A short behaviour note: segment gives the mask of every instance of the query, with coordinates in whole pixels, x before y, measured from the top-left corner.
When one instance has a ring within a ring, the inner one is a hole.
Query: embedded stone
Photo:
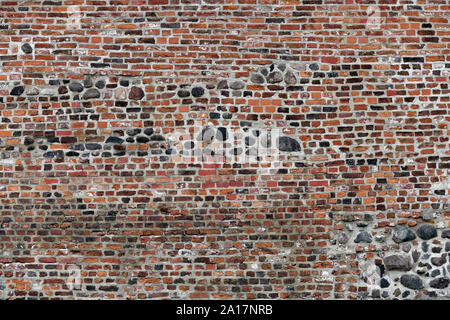
[[[287,71],[286,71],[284,79],[285,83],[289,85],[293,85],[296,84],[297,81],[295,75],[289,70]]]
[[[190,96],[190,92],[187,90],[179,90],[178,93],[177,93],[180,98],[184,98]]]
[[[270,73],[268,77],[267,78],[267,82],[270,83],[278,83],[282,81],[283,80],[283,76],[281,72],[276,71],[271,73]]]
[[[412,262],[408,256],[398,254],[394,254],[389,256],[388,256],[383,259],[385,265],[388,271],[389,270],[395,270],[406,271],[411,270],[412,266]]]
[[[88,78],[84,79],[83,83],[85,88],[91,88],[93,85],[93,83],[91,78]]]
[[[292,138],[285,136],[281,137],[279,137],[277,142],[278,144],[277,146],[280,151],[292,152],[295,151],[300,151],[300,145],[297,141]]]
[[[430,281],[429,286],[436,289],[442,289],[447,288],[450,283],[450,281],[448,278],[444,277],[440,277],[435,279],[434,279]]]
[[[291,67],[292,68],[297,71],[306,71],[306,65],[303,63],[294,63],[290,65]]]
[[[383,277],[380,281],[380,287],[382,288],[386,288],[390,286],[390,284],[388,280],[384,278]]]
[[[31,137],[25,137],[24,140],[24,145],[30,145],[34,143],[35,142],[33,138]]]
[[[26,54],[30,54],[34,51],[33,50],[32,46],[28,43],[24,43],[21,47],[22,51]]]
[[[310,65],[309,68],[314,71],[320,70],[319,69],[319,65],[316,63],[314,63]]]
[[[401,284],[407,288],[415,290],[419,290],[423,288],[424,287],[423,282],[420,277],[414,274],[405,274],[401,276],[400,280]]]
[[[157,135],[152,135],[151,137],[151,141],[165,141],[165,139],[162,135],[156,134]]]
[[[406,252],[407,254],[411,249],[411,244],[409,243],[403,243],[401,247],[402,251]]]
[[[138,136],[136,139],[137,142],[140,143],[148,143],[146,142],[150,141],[150,139],[144,136]]]
[[[83,144],[79,144],[72,146],[70,149],[74,150],[83,151],[85,150],[85,148]]]
[[[264,78],[261,74],[257,73],[256,73],[252,74],[252,75],[250,79],[253,83],[262,84],[266,81],[265,80]]]
[[[201,87],[194,87],[191,92],[194,97],[201,97],[204,93],[204,89]]]
[[[111,90],[105,90],[104,93],[104,99],[108,99],[112,98],[113,94],[113,91]]]
[[[428,240],[433,238],[437,236],[437,232],[435,227],[433,225],[427,224],[426,224],[419,226],[417,229],[417,233],[420,238],[424,240]]]
[[[278,63],[277,67],[280,71],[284,72],[286,68],[286,65],[283,63],[279,64]]]
[[[146,136],[150,136],[154,133],[154,129],[152,128],[147,128],[144,130],[144,134],[148,135]]]
[[[26,92],[26,94],[31,96],[38,95],[40,92],[38,88],[36,87],[27,87]]]
[[[101,145],[97,143],[86,143],[85,146],[87,150],[96,150],[101,149]]]
[[[350,238],[348,234],[344,232],[343,232],[339,233],[339,234],[337,238],[337,241],[341,244],[346,244],[348,242],[349,238]]]
[[[52,158],[56,155],[55,154],[53,151],[49,151],[45,153],[44,152],[43,157],[48,158]]]
[[[68,88],[65,86],[60,86],[58,89],[58,93],[60,94],[64,94],[68,93]]]
[[[440,256],[442,257],[432,257],[430,260],[432,264],[439,267],[440,266],[441,266],[446,263],[446,259],[445,256]]]
[[[79,156],[79,153],[74,151],[68,151],[66,154],[66,156],[71,157],[75,157]]]
[[[131,136],[134,136],[140,133],[141,131],[141,129],[139,128],[133,128],[135,129],[130,129],[126,131],[127,134]]]
[[[83,91],[84,88],[83,87],[81,83],[77,82],[73,82],[69,84],[69,89],[73,92],[79,92]]]
[[[125,141],[123,139],[116,137],[108,137],[108,139],[104,142],[106,143],[110,143],[121,144]]]
[[[105,88],[105,86],[106,84],[104,80],[100,80],[95,83],[95,87],[99,88],[97,89],[101,89]]]
[[[414,262],[417,262],[420,257],[421,254],[420,253],[418,250],[414,249],[412,253],[412,257]]]
[[[371,243],[372,241],[372,236],[366,231],[361,231],[357,236],[354,241],[356,243],[364,242],[365,243]]]
[[[440,275],[440,270],[438,269],[434,269],[433,271],[432,269],[431,276],[432,277],[436,277]]]
[[[42,96],[43,95],[53,96],[57,94],[57,92],[55,88],[44,88],[41,92]]]
[[[11,90],[10,95],[16,96],[20,96],[24,91],[24,86],[19,86],[15,87]]]
[[[134,86],[133,86],[130,91],[129,95],[129,99],[136,100],[140,100],[145,96],[144,92],[141,88]]]
[[[124,88],[120,87],[115,90],[114,95],[115,99],[120,100],[125,100],[126,98],[126,90]]]
[[[243,81],[237,80],[230,83],[230,88],[234,90],[239,90],[244,88],[245,87],[245,83]]]
[[[443,230],[441,235],[443,239],[444,238],[450,239],[450,229],[446,229],[448,230]]]
[[[422,212],[422,219],[425,221],[432,220],[434,217],[434,210],[430,209],[428,209]]]
[[[415,238],[416,240],[416,236],[412,230],[407,227],[403,226],[400,226],[396,228],[393,235],[393,241],[397,243],[400,243],[414,240]]]
[[[86,91],[83,96],[83,99],[93,99],[100,98],[100,93],[97,89],[93,88],[91,88]]]
[[[217,88],[218,89],[228,89],[228,84],[227,80],[222,80],[218,83]]]

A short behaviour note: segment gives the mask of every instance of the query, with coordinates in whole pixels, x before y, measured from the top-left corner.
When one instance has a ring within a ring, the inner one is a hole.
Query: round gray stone
[[[234,81],[230,83],[230,88],[234,90],[239,90],[244,88],[245,86],[244,82],[239,80],[235,81]]]
[[[97,89],[93,88],[91,88],[86,91],[83,96],[83,99],[93,99],[100,98],[100,93]]]
[[[441,238],[446,238],[450,239],[450,229],[446,229],[448,230],[443,230],[441,236],[443,237]]]
[[[357,236],[354,241],[356,243],[361,243],[359,242],[367,243],[371,243],[372,241],[372,236],[366,231],[361,231]]]
[[[74,92],[79,92],[83,91],[84,88],[83,87],[81,83],[77,82],[72,82],[71,84],[70,82],[69,89]]]
[[[32,46],[28,43],[24,43],[21,47],[22,51],[26,54],[30,54],[34,51],[33,50]]]
[[[410,228],[404,226],[400,226],[396,228],[393,234],[393,241],[397,243],[407,242],[416,239],[416,235],[414,233]]]
[[[266,81],[265,80],[264,78],[261,74],[255,73],[253,74],[252,75],[250,79],[253,83],[262,84]]]
[[[423,288],[424,287],[422,279],[418,276],[414,274],[405,274],[401,276],[400,281],[402,285],[410,289],[417,290],[419,290]]]
[[[102,89],[104,88],[106,84],[104,80],[100,80],[96,82],[95,85],[98,89]]]
[[[427,224],[426,224],[419,226],[417,229],[417,233],[420,238],[424,240],[428,240],[433,238],[437,236],[437,232],[435,227],[433,225]]]

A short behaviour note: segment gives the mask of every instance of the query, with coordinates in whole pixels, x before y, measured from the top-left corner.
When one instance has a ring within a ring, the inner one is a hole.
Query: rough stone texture
[[[443,277],[439,277],[439,278],[434,279],[430,281],[430,287],[438,289],[442,289],[447,288],[450,282],[450,280],[447,278]]]
[[[416,236],[412,230],[406,227],[402,226],[400,226],[395,229],[393,236],[393,241],[397,242],[398,243],[410,241],[416,239]]]
[[[282,81],[283,79],[282,73],[277,71],[270,73],[267,78],[267,82],[272,83],[278,83]]]
[[[395,255],[391,255],[384,258],[384,263],[387,269],[390,270],[396,270],[407,271],[411,269],[412,265],[411,261],[409,257],[405,255],[393,254]]]
[[[265,82],[265,80],[263,76],[259,74],[253,74],[251,77],[251,81],[258,84],[261,84]]]
[[[11,90],[10,95],[16,96],[20,96],[24,91],[24,86],[19,86],[15,87]]]
[[[75,92],[79,92],[83,91],[83,85],[81,83],[77,82],[73,82],[69,84],[69,88],[70,90]]]
[[[140,100],[145,96],[144,92],[141,88],[137,87],[132,87],[129,94],[129,99],[136,100]]]
[[[418,276],[414,274],[405,274],[401,276],[400,280],[401,284],[410,289],[417,290],[421,289],[424,287],[422,279]]]
[[[100,98],[100,92],[96,89],[95,88],[91,88],[91,89],[86,90],[84,94],[83,95],[83,99],[95,99]]]
[[[22,51],[26,54],[31,54],[33,51],[33,49],[29,43],[24,43],[21,47]]]
[[[437,236],[437,232],[435,227],[431,225],[427,224],[423,224],[425,225],[422,225],[417,228],[417,232],[418,236],[422,239],[427,240],[431,239]]]
[[[357,236],[355,240],[353,241],[356,243],[364,242],[365,243],[371,243],[372,241],[372,236],[366,231],[361,231]]]
[[[450,265],[449,144],[449,1],[248,1],[193,0],[79,1],[1,1],[0,27],[0,298],[51,299],[417,299],[448,298]]]

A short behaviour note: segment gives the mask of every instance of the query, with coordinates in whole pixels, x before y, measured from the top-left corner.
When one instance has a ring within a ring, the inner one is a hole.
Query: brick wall
[[[0,290],[1,298],[78,299],[387,299],[448,297],[450,277],[449,142],[449,88],[450,4],[443,0],[102,0],[0,1]]]

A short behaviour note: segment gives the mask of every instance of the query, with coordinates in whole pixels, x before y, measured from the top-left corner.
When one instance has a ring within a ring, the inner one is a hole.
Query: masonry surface
[[[0,1],[0,299],[442,299],[450,296],[449,113],[450,37],[449,2],[442,0],[106,0]]]

